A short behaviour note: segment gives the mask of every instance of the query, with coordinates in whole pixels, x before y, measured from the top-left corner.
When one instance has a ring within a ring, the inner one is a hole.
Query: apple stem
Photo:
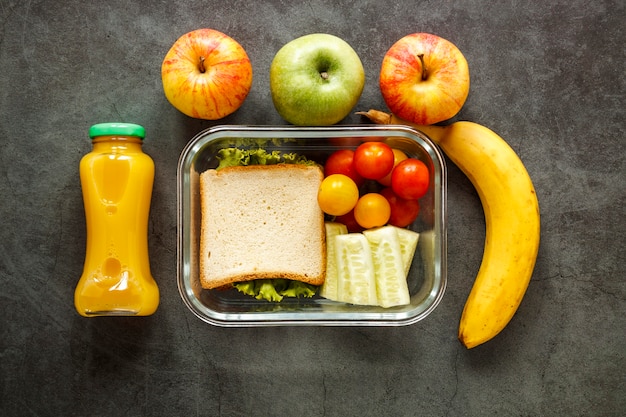
[[[320,73],[320,75],[323,80],[327,80],[329,76],[327,75],[329,74],[325,71],[324,71]]]
[[[200,59],[199,65],[199,69],[201,73],[205,73],[206,70],[204,65],[205,57],[201,56]]]
[[[422,68],[422,72],[421,76],[422,80],[426,80],[428,75],[426,67],[424,63],[424,54],[419,54],[417,55],[421,63]]]

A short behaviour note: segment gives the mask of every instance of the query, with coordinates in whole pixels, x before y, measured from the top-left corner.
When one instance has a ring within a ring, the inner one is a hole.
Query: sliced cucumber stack
[[[348,233],[345,225],[334,222],[326,222],[327,256],[327,273],[326,280],[320,291],[321,296],[331,300],[360,305],[378,305],[386,308],[410,303],[410,296],[406,279],[418,242],[419,234],[410,230],[391,226],[387,226],[366,230],[362,233]]]

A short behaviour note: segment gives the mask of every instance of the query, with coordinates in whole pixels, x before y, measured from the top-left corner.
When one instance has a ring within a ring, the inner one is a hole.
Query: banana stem
[[[425,125],[421,125],[410,122],[400,118],[393,114],[373,109],[371,109],[365,112],[356,112],[356,114],[364,116],[372,122],[376,124],[393,124],[404,125],[415,128],[430,137],[435,143],[440,145],[444,138],[447,127],[441,126]]]

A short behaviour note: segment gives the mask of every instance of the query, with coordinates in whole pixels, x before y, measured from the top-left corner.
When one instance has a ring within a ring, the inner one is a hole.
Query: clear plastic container
[[[177,279],[180,296],[187,307],[200,319],[212,325],[230,327],[304,325],[343,326],[396,326],[413,324],[427,317],[436,307],[444,295],[446,284],[446,174],[444,158],[438,148],[422,133],[405,126],[377,126],[305,127],[287,126],[220,126],[208,129],[195,136],[182,151],[178,164],[177,183],[178,205]],[[261,147],[269,151],[295,152],[322,163],[334,151],[345,148],[353,149],[363,141],[381,140],[404,151],[408,156],[422,159],[430,169],[431,185],[426,195],[420,199],[421,213],[409,228],[420,233],[418,247],[407,278],[410,292],[410,304],[396,307],[360,306],[331,301],[318,296],[311,298],[285,298],[280,302],[269,302],[241,294],[235,290],[203,290],[200,284],[198,264],[201,213],[199,187],[199,174],[218,165],[217,154],[220,149],[232,147],[250,148]]]

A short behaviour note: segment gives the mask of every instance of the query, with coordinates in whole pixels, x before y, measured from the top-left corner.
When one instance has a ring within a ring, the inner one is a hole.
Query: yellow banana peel
[[[517,310],[527,289],[535,266],[540,238],[540,218],[538,201],[530,176],[518,155],[500,136],[486,127],[473,122],[461,121],[445,126],[423,126],[414,124],[387,113],[376,110],[357,113],[365,116],[375,123],[406,125],[420,130],[432,139],[469,179],[477,190],[485,213],[486,237],[482,261],[474,283],[463,310],[459,327],[459,340],[468,348],[472,348],[493,338],[507,325]]]

